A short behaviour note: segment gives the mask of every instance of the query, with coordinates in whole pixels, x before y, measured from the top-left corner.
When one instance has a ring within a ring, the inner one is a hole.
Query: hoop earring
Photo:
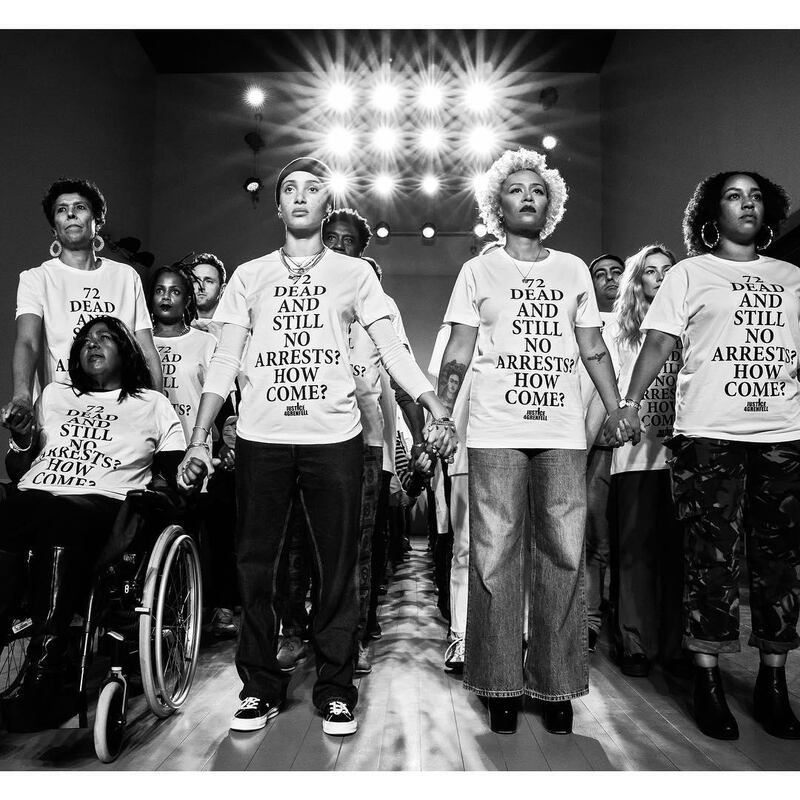
[[[54,258],[58,258],[63,251],[63,247],[59,240],[56,237],[51,244],[49,249],[50,255]]]
[[[95,254],[99,253],[104,248],[105,244],[105,240],[98,234],[96,234],[92,241],[92,247]]]
[[[720,234],[716,224],[714,221],[703,223],[700,230],[701,239],[706,247],[710,250],[712,250],[719,244],[720,238]],[[706,226],[712,225],[716,234],[716,238],[712,244],[706,239]]]
[[[768,239],[766,243],[760,246],[757,245],[756,248],[758,251],[762,251],[768,248],[772,244],[774,235],[772,228],[768,224],[763,226],[768,232]]]

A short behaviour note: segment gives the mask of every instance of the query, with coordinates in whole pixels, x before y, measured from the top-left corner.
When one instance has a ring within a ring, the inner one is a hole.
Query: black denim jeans
[[[319,709],[330,699],[342,699],[353,708],[357,699],[357,688],[351,683],[358,622],[357,557],[363,457],[361,434],[345,442],[313,445],[265,444],[237,438],[236,469],[238,520],[237,535],[237,565],[242,608],[241,632],[235,663],[244,685],[239,697],[256,696],[278,705],[285,697],[290,675],[282,673],[275,657],[279,625],[278,588],[280,570],[285,569],[289,519],[293,502],[300,501],[307,522],[316,592],[313,637],[317,676],[313,691],[313,704]]]

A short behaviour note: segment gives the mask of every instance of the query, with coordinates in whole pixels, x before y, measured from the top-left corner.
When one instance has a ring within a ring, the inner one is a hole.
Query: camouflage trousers
[[[800,593],[800,442],[758,443],[675,436],[670,442],[672,487],[677,516],[684,526],[685,560],[684,609],[684,647],[692,651],[710,653],[739,651],[739,555],[744,541],[749,576],[752,629],[749,644],[766,653],[781,654],[800,645],[797,628]]]

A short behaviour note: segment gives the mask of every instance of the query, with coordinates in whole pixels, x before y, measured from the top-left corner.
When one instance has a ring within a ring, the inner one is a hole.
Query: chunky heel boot
[[[543,722],[547,731],[554,734],[568,734],[572,733],[573,711],[570,700],[564,700],[560,701],[543,701]]]
[[[33,731],[54,727],[70,716],[65,710],[60,694],[69,626],[85,569],[83,563],[83,551],[76,548],[55,547],[43,552],[35,552],[30,562],[31,582],[31,614],[34,625],[27,655],[27,667],[21,690],[14,699],[13,709],[8,709],[7,728],[16,732]]]
[[[727,704],[722,683],[719,667],[701,667],[695,664],[694,671],[694,716],[700,730],[706,735],[713,738],[723,740],[736,740],[739,736],[738,725]]]
[[[754,715],[756,720],[761,723],[765,731],[773,736],[785,739],[800,739],[800,722],[795,716],[790,706],[786,681],[785,667],[770,667],[761,662],[756,682],[754,694]]]
[[[503,734],[512,734],[516,732],[517,726],[517,718],[520,701],[520,697],[490,697],[488,700],[488,706],[490,722],[490,727],[493,732]]]

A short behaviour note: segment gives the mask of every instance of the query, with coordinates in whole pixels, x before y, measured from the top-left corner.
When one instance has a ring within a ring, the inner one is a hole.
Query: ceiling
[[[136,32],[136,37],[158,73],[258,73],[314,70],[322,63],[337,63],[345,67],[370,59],[378,63],[390,63],[396,59],[408,59],[411,53],[421,62],[429,64],[469,55],[471,61],[502,62],[504,71],[521,70],[547,72],[597,73],[601,70],[614,38],[614,30],[494,30],[488,31],[412,30],[147,30]]]

